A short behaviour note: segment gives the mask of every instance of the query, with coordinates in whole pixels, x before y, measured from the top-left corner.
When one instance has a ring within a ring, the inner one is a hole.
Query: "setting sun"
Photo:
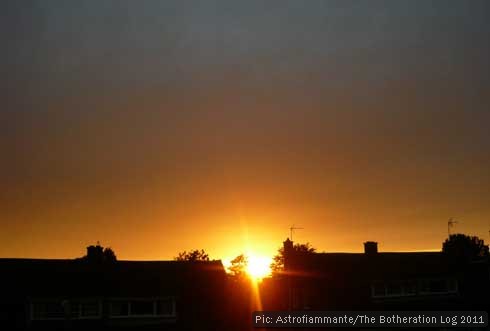
[[[260,256],[249,256],[248,259],[247,272],[250,276],[252,279],[257,280],[265,277],[269,275],[271,270],[270,271],[271,258]]]

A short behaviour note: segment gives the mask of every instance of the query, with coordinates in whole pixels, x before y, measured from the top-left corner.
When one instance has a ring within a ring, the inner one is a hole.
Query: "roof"
[[[295,256],[295,261],[291,263],[292,271],[313,277],[344,277],[360,277],[372,279],[404,279],[416,277],[431,277],[439,275],[447,274],[453,270],[453,265],[449,259],[445,255],[440,252],[404,252],[402,253],[376,253],[372,254],[358,253],[301,253]]]
[[[156,296],[179,295],[185,289],[222,283],[225,277],[225,271],[221,261],[201,261],[197,262],[181,261],[118,261],[111,263],[97,264],[82,260],[21,259],[0,259],[0,291],[7,296],[79,296],[113,296],[117,297],[132,296]]]

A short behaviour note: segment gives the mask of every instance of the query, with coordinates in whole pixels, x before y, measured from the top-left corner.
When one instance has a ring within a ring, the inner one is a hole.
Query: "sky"
[[[459,221],[451,230],[479,236],[488,243],[490,231],[490,3],[486,1],[349,1],[250,1],[5,1],[0,2],[0,240],[0,257],[72,258],[84,255],[86,246],[98,242],[114,249],[119,259],[170,260],[183,250],[205,249],[213,259],[229,259],[243,252],[272,256],[288,236],[291,225],[303,228],[294,232],[294,242],[309,242],[320,251],[362,252],[364,240],[378,241],[380,251],[438,250],[447,236],[449,217]]]

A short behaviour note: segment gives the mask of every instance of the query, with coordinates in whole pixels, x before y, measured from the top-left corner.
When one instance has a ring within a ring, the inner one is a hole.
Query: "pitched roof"
[[[304,253],[296,255],[295,260],[292,264],[293,271],[295,271],[311,277],[361,277],[373,279],[380,278],[384,279],[391,278],[399,279],[404,278],[431,276],[446,274],[453,270],[451,261],[443,254],[439,252],[406,252],[401,253],[377,253],[373,254],[355,253]]]
[[[130,296],[144,296],[177,295],[182,292],[184,287],[194,287],[204,284],[220,282],[225,278],[225,271],[221,261],[192,262],[186,261],[118,261],[113,263],[97,264],[82,260],[14,259],[0,259],[0,291],[6,295],[16,296],[23,295],[28,296],[115,296],[119,297]]]

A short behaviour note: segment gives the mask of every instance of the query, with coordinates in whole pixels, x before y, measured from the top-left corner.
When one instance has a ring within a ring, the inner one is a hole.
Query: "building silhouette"
[[[29,329],[38,330],[115,330],[119,329],[152,330],[187,330],[191,329],[210,330],[219,329],[223,322],[217,314],[222,312],[225,307],[226,274],[221,261],[114,261],[110,263],[96,263],[87,259],[64,260],[20,259],[0,259],[0,328],[6,330]]]
[[[275,285],[275,294],[280,300],[264,300],[271,303],[268,309],[312,310],[486,310],[489,303],[490,272],[488,257],[463,263],[441,252],[378,252],[377,242],[364,242],[364,253],[327,253],[303,252],[295,250],[292,241],[288,239],[284,243],[284,275],[275,281],[282,285]]]

